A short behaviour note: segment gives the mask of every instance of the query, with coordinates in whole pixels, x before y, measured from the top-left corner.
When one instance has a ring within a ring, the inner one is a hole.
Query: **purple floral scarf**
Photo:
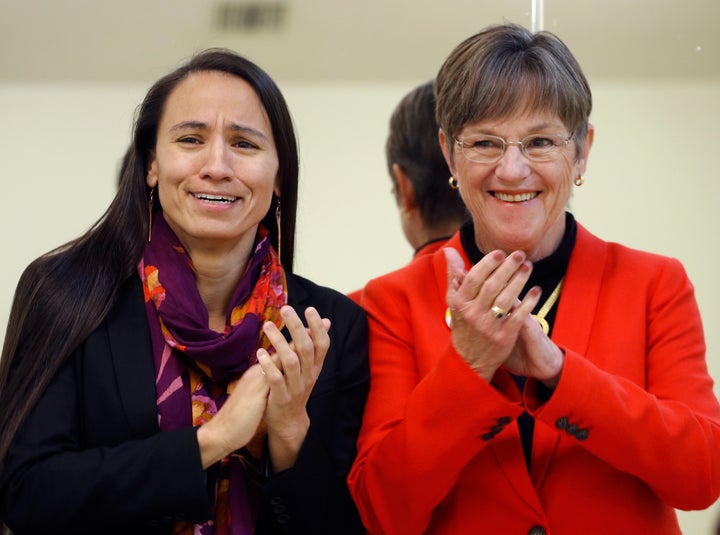
[[[227,384],[240,377],[249,366],[257,362],[255,354],[259,347],[269,348],[270,344],[260,328],[265,321],[272,321],[281,328],[280,308],[288,302],[285,274],[265,228],[259,227],[254,252],[232,298],[227,314],[225,332],[219,333],[210,329],[208,312],[197,289],[192,261],[159,211],[153,217],[152,241],[148,243],[138,269],[144,288],[146,307],[151,333],[156,374],[158,419],[161,431],[201,425],[213,417],[228,397]],[[175,526],[173,533],[203,535],[244,535],[253,533],[260,504],[259,482],[261,475],[258,460],[261,456],[264,442],[264,427],[262,424],[255,437],[247,447],[235,452],[221,461],[217,486],[215,518],[200,525],[180,523]]]

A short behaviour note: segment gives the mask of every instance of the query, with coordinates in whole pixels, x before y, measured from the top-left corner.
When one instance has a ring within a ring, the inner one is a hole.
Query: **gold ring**
[[[490,310],[495,316],[496,318],[500,319],[507,315],[508,311],[501,308],[496,305],[493,305]]]

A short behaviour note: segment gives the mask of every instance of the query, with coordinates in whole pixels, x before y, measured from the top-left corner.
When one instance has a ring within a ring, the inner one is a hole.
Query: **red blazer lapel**
[[[537,486],[533,484],[524,459],[524,454],[518,425],[509,426],[504,432],[508,434],[507,440],[499,442],[493,442],[489,445],[502,471],[517,494],[541,516],[545,513],[536,491]],[[506,370],[500,368],[495,375],[493,382],[502,391],[513,388],[517,388],[513,378]],[[537,472],[534,468],[535,460],[535,438],[533,444],[533,450],[532,473]]]
[[[577,240],[571,257],[562,292],[558,304],[558,308],[551,338],[558,346],[571,348],[581,354],[585,354],[589,343],[592,326],[594,322],[607,255],[607,243],[593,236],[578,223]]]
[[[585,354],[587,350],[600,292],[607,253],[607,243],[591,235],[588,231],[578,224],[577,240],[571,256],[561,295],[558,304],[558,308],[551,338],[558,346],[571,348],[581,354]],[[534,430],[533,443],[532,478],[535,487],[539,486],[557,449],[561,434],[554,428],[536,419]]]
[[[488,446],[492,451],[504,474],[519,496],[533,508],[539,515],[543,515],[543,509],[531,480],[524,462],[521,442],[517,425],[505,429],[505,432],[512,435],[508,440],[504,440],[496,444],[492,443]],[[447,290],[447,265],[442,248],[433,255],[433,264],[437,291],[444,296]],[[461,244],[459,234],[457,232],[443,247],[454,247],[461,255],[465,263],[465,270],[470,269],[470,263]],[[505,371],[499,370],[493,382],[498,384],[501,390],[505,389],[516,388],[514,381]]]

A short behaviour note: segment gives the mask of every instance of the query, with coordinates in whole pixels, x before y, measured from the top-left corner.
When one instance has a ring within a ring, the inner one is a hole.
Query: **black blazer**
[[[111,312],[62,367],[15,438],[0,479],[0,515],[16,535],[53,533],[166,534],[175,520],[201,521],[211,517],[214,497],[213,469],[203,471],[194,427],[161,433],[158,427],[151,343],[139,278],[133,277],[124,285]],[[269,477],[262,485],[263,498],[257,534],[346,534],[365,533],[345,482],[356,453],[356,443],[369,383],[366,318],[363,311],[344,295],[288,273],[288,302],[300,313],[310,304],[331,321],[331,344],[320,375],[307,405],[311,426],[294,468]]]

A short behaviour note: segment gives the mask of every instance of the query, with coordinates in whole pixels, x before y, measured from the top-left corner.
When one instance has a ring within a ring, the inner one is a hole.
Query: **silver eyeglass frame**
[[[574,133],[565,138],[560,134],[531,134],[518,141],[509,141],[499,136],[489,135],[481,135],[482,139],[493,140],[498,141],[501,147],[500,155],[494,159],[476,159],[466,153],[469,152],[472,154],[472,147],[465,144],[465,138],[454,138],[454,141],[463,157],[472,162],[484,164],[493,164],[499,162],[505,154],[509,145],[517,145],[522,155],[530,161],[537,162],[544,162],[551,161],[553,155],[557,150],[566,146],[572,141],[574,141]],[[553,140],[553,145],[542,157],[532,156],[526,151],[528,142],[537,138],[547,138]]]

